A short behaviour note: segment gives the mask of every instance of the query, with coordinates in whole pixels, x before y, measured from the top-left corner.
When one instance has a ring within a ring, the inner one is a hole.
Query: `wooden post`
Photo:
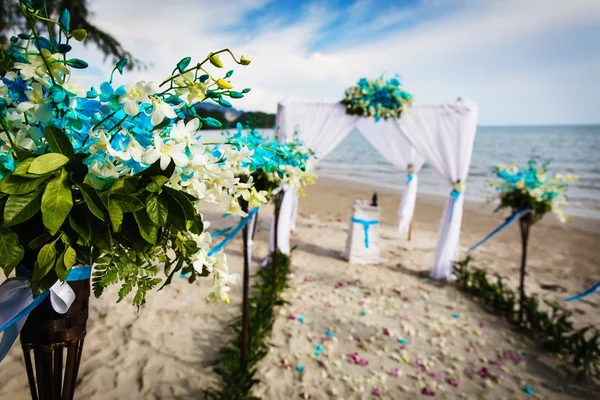
[[[519,219],[519,226],[521,235],[522,243],[522,252],[520,278],[519,297],[519,311],[518,318],[519,324],[522,324],[523,320],[525,290],[524,286],[526,269],[527,253],[528,242],[529,234],[532,222],[532,216],[531,212],[528,212]]]
[[[281,204],[283,201],[284,193],[282,189],[277,195],[275,199],[274,224],[274,236],[273,240],[274,246],[274,251],[271,262],[272,264],[272,279],[273,293],[277,293],[275,289],[277,284],[277,271],[278,255],[279,251],[278,246],[278,235],[279,217]]]
[[[413,221],[411,218],[411,221],[409,225],[408,236],[408,241],[411,241],[412,239],[412,233]]]
[[[244,260],[243,283],[243,295],[242,314],[241,357],[242,364],[245,364],[247,360],[248,349],[249,321],[249,287],[250,261],[248,255],[248,246],[249,228],[247,223],[243,229],[243,256]],[[248,203],[244,201],[241,201],[241,207],[244,212],[248,213]]]

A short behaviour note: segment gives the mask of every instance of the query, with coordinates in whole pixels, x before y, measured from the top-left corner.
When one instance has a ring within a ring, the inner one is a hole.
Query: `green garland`
[[[241,363],[241,348],[242,322],[241,316],[236,317],[230,325],[235,334],[231,342],[223,347],[220,351],[220,358],[216,361],[214,370],[221,378],[221,387],[216,390],[205,391],[205,399],[238,400],[258,400],[259,398],[252,395],[252,389],[259,381],[255,379],[257,363],[267,355],[269,349],[267,341],[271,334],[275,318],[274,310],[276,306],[285,304],[281,297],[281,293],[287,286],[287,276],[289,272],[291,263],[289,256],[279,252],[277,259],[277,284],[274,289],[272,283],[273,266],[271,262],[259,270],[250,300],[249,315],[249,331],[248,360],[245,365]]]
[[[600,332],[591,326],[575,330],[570,319],[571,312],[561,309],[557,303],[545,301],[546,305],[552,309],[550,313],[540,310],[537,296],[526,296],[524,303],[524,319],[521,327],[547,350],[557,353],[569,361],[582,376],[600,378]],[[518,316],[515,310],[517,296],[515,292],[505,285],[499,276],[495,282],[488,281],[487,271],[469,266],[472,257],[467,258],[454,264],[454,272],[457,278],[456,282],[459,289],[481,299],[498,314],[506,318],[511,324],[518,324]]]

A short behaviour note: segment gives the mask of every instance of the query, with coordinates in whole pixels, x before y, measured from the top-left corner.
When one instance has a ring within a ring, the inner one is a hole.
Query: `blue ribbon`
[[[477,243],[467,250],[466,254],[468,254],[490,239],[498,233],[514,222],[530,210],[525,210],[519,209],[514,212],[511,216],[507,218],[505,222],[499,226]]]
[[[217,232],[213,232],[209,235],[212,237],[217,237],[227,233],[228,232],[234,227],[232,226],[230,227],[216,231]]]
[[[371,225],[379,224],[379,220],[364,220],[353,217],[352,216],[351,221],[355,223],[359,223],[363,225],[364,231],[364,238],[365,248],[369,248],[369,237],[368,232]]]
[[[413,174],[408,174],[407,179],[406,185],[408,185],[414,178]]]
[[[599,281],[583,292],[579,294],[569,298],[568,298],[563,301],[568,302],[578,300],[587,296],[599,290],[600,290],[600,281]]]
[[[48,297],[50,291],[47,290],[35,298],[34,298],[30,304],[20,311],[0,328],[0,333],[4,332],[0,344],[0,363],[3,360],[16,340],[28,316],[34,308],[35,308]],[[91,266],[85,266],[71,269],[65,281],[79,281],[89,279],[91,275]],[[2,290],[2,286],[8,281],[5,281],[0,287],[0,291]]]
[[[454,209],[456,203],[460,197],[462,193],[458,191],[455,189],[454,188],[450,194],[452,201],[451,206],[450,204],[449,221],[452,221]]]
[[[208,256],[212,256],[220,250],[232,240],[242,229],[251,219],[256,213],[258,211],[258,207],[255,207],[249,212],[247,216],[242,219],[224,239],[215,246],[208,251]],[[180,274],[180,278],[186,278],[190,276],[191,272]],[[222,234],[222,231],[217,231],[214,236],[218,236],[217,233]],[[225,229],[228,230],[232,229],[232,227]]]

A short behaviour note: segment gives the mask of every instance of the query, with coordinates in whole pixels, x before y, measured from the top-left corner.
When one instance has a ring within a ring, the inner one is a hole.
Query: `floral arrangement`
[[[547,171],[550,161],[542,161],[537,157],[532,157],[525,167],[519,167],[514,164],[502,164],[494,167],[493,172],[499,178],[490,182],[497,189],[500,202],[498,209],[509,208],[515,212],[519,210],[530,210],[532,214],[532,221],[537,222],[548,212],[554,213],[562,223],[567,221],[568,217],[562,209],[568,203],[567,192],[567,185],[578,181],[578,175],[564,175],[560,174],[550,175]]]
[[[401,88],[400,82],[396,77],[388,80],[382,78],[374,80],[360,79],[356,85],[346,90],[344,99],[341,101],[346,107],[347,114],[368,117],[373,117],[377,122],[381,119],[387,120],[389,118],[399,118],[406,107],[410,105],[412,101],[412,95]]]
[[[0,265],[7,276],[20,264],[29,277],[34,296],[43,293],[58,280],[64,281],[75,264],[94,265],[93,280],[95,296],[99,296],[107,286],[121,282],[119,301],[135,290],[133,305],[144,305],[146,293],[164,280],[158,276],[159,267],[164,270],[167,285],[178,270],[189,274],[189,282],[211,275],[214,281],[212,296],[223,299],[235,276],[229,274],[225,256],[220,252],[209,258],[210,237],[197,207],[200,201],[215,201],[222,196],[229,197],[229,211],[239,211],[238,201],[252,188],[252,182],[242,182],[236,175],[266,163],[272,166],[293,155],[270,151],[233,137],[225,143],[203,143],[198,131],[202,126],[219,127],[218,120],[200,117],[194,109],[198,103],[209,99],[225,106],[232,106],[227,99],[241,98],[251,90],[234,91],[230,81],[233,71],[216,78],[206,68],[224,68],[219,55],[229,54],[238,65],[251,64],[243,56],[239,59],[228,49],[210,53],[203,61],[193,64],[188,56],[178,63],[169,77],[159,84],[141,81],[120,86],[112,85],[115,72],[122,74],[127,61],[123,59],[114,67],[109,81],[86,92],[78,91],[72,84],[72,71],[88,67],[85,61],[69,57],[73,42],[85,40],[86,30],[71,28],[69,11],[65,10],[57,21],[47,18],[43,1],[22,0],[20,6],[31,30],[11,38],[9,46],[0,47],[0,71],[5,71],[0,82]],[[261,196],[254,196],[255,202],[265,202]]]
[[[284,185],[303,193],[303,187],[314,183],[316,176],[312,173],[313,163],[315,156],[314,152],[303,144],[296,135],[289,141],[280,144],[276,137],[268,137],[262,134],[257,130],[250,127],[244,133],[242,125],[238,122],[236,134],[230,135],[231,142],[238,146],[245,146],[256,149],[255,154],[257,161],[250,165],[247,171],[239,176],[241,181],[253,186],[241,196],[246,201],[251,209],[269,200],[274,190]]]

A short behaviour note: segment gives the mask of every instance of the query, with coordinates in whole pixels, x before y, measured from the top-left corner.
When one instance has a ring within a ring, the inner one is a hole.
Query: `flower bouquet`
[[[21,0],[20,7],[31,31],[11,37],[9,45],[0,47],[0,71],[4,71],[0,84],[0,265],[7,277],[16,269],[16,278],[9,278],[0,288],[19,294],[19,307],[0,330],[14,340],[23,326],[22,340],[32,395],[36,396],[29,349],[35,350],[39,394],[60,390],[62,379],[54,373],[62,368],[62,347],[68,348],[64,392],[65,398],[72,398],[85,328],[90,273],[95,295],[99,297],[107,286],[119,283],[118,302],[133,292],[132,303],[138,307],[144,304],[147,290],[169,284],[177,271],[188,273],[190,282],[212,275],[214,283],[211,298],[227,299],[227,286],[234,280],[221,253],[208,256],[210,238],[197,207],[200,201],[215,201],[222,196],[228,196],[232,204],[252,186],[234,177],[241,164],[252,165],[254,151],[232,139],[225,144],[203,143],[198,132],[201,127],[220,127],[218,120],[200,117],[194,109],[201,101],[210,100],[224,106],[232,106],[226,98],[240,98],[251,89],[234,91],[230,80],[233,70],[217,78],[206,68],[224,68],[219,55],[229,54],[239,66],[251,63],[242,56],[238,60],[228,48],[211,54],[195,65],[188,56],[178,63],[169,77],[159,84],[144,81],[118,86],[112,84],[115,73],[122,74],[127,61],[123,59],[114,67],[109,81],[87,91],[80,91],[71,84],[72,71],[87,68],[87,62],[69,56],[73,42],[85,40],[86,31],[71,28],[69,11],[63,11],[58,20],[51,20],[45,12],[44,2],[39,0]],[[54,349],[60,349],[60,357],[56,356],[54,369],[51,356]],[[259,160],[269,159],[271,153],[263,153]],[[9,349],[0,349],[0,361]],[[48,355],[38,359],[38,351]],[[166,279],[159,277],[159,270],[163,271]]]
[[[568,204],[567,191],[567,185],[578,180],[577,175],[563,175],[559,174],[549,175],[547,169],[550,163],[549,161],[542,162],[538,157],[532,157],[525,167],[519,167],[513,164],[495,166],[493,171],[497,178],[489,183],[495,186],[500,203],[496,211],[506,208],[511,209],[512,213],[502,227],[509,225],[513,220],[518,218],[521,235],[522,247],[521,272],[520,280],[519,323],[523,322],[524,303],[525,299],[524,284],[529,233],[531,226],[542,219],[544,215],[550,212],[554,213],[561,222],[566,222],[568,218],[562,207]]]
[[[412,95],[401,88],[400,81],[396,78],[392,78],[386,81],[382,78],[374,80],[369,80],[363,78],[358,81],[357,86],[353,86],[346,90],[344,99],[341,101],[346,107],[347,114],[365,117],[371,117],[378,121],[382,118],[385,120],[391,118],[395,119],[400,117],[405,108],[412,103]]]

